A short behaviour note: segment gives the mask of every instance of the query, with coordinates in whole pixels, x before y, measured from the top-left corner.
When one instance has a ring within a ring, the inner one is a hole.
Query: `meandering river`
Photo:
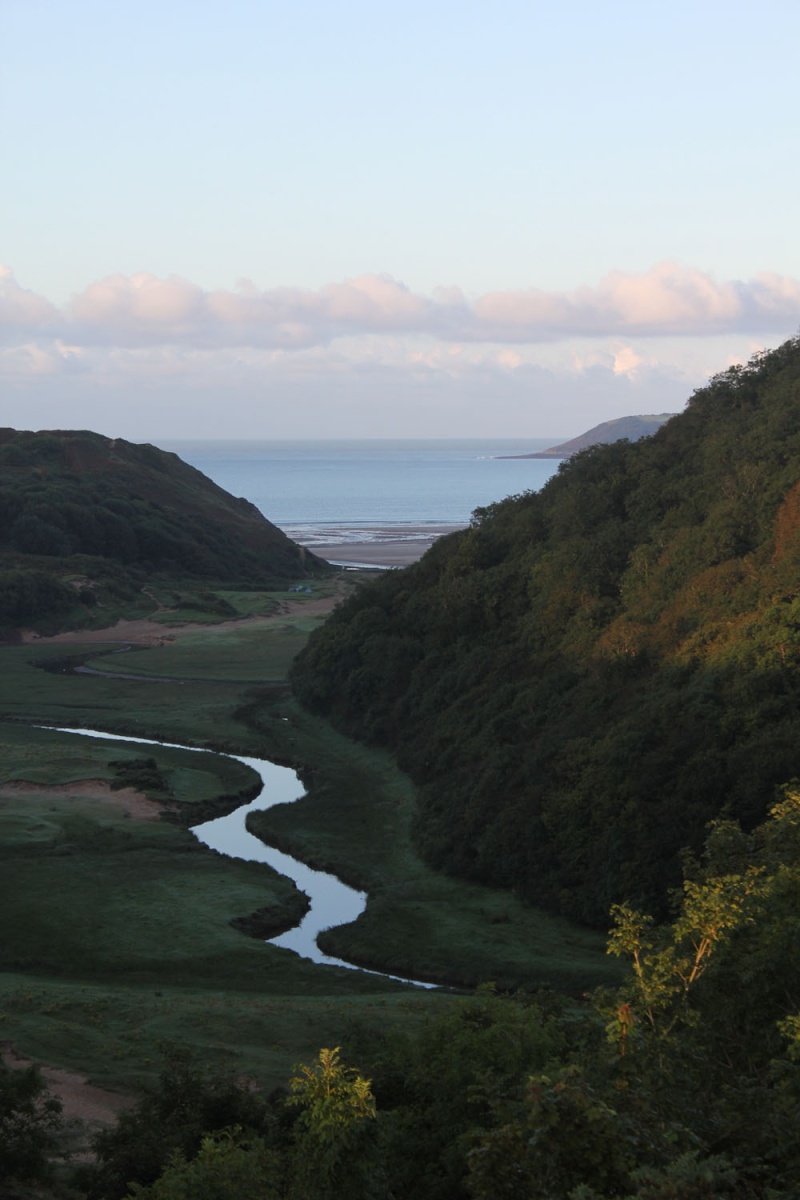
[[[264,843],[246,829],[247,813],[298,800],[305,793],[295,771],[262,759],[232,755],[226,755],[253,769],[261,778],[263,787],[256,799],[242,805],[229,814],[194,826],[191,831],[197,839],[211,849],[230,857],[264,863],[293,880],[298,888],[309,897],[310,906],[302,920],[296,927],[268,941],[273,945],[289,950],[320,964],[363,970],[355,964],[324,954],[317,945],[317,937],[324,930],[354,921],[366,908],[367,894],[351,888],[331,874],[318,871]],[[48,727],[60,732],[147,745],[158,745],[201,753],[219,753],[182,745],[82,728]],[[403,978],[377,971],[369,973],[426,988],[437,986],[426,982]]]

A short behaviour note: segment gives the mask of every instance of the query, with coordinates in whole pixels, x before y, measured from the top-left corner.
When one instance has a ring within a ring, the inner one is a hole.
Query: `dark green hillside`
[[[123,594],[153,575],[244,583],[262,587],[279,580],[330,571],[327,565],[297,546],[244,499],[236,499],[172,453],[84,431],[19,432],[0,429],[0,625],[12,625],[68,611],[78,596],[87,607],[96,601],[98,580]]]
[[[439,541],[420,563],[363,588],[335,612],[296,662],[293,685],[304,703],[356,736],[392,747],[421,790],[416,839],[429,862],[450,872],[510,887],[528,899],[582,920],[605,923],[610,903],[622,900],[663,911],[668,889],[680,883],[680,849],[701,844],[708,821],[724,812],[751,828],[768,811],[776,785],[800,773],[800,339],[712,379],[679,414],[646,441],[594,447],[571,458],[540,493],[517,496],[475,513],[471,529]]]

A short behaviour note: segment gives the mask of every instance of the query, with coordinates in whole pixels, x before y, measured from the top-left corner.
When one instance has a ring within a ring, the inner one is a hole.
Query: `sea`
[[[474,510],[516,494],[539,489],[558,469],[559,461],[507,457],[535,453],[558,443],[559,438],[502,439],[228,441],[170,440],[157,443],[163,449],[174,452],[230,493],[250,500],[267,518],[299,543],[330,546],[332,551],[338,543],[368,542],[396,536],[425,538],[440,528],[467,525]]]

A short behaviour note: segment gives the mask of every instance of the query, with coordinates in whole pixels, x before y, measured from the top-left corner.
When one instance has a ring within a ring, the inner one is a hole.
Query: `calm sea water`
[[[268,441],[163,441],[159,446],[174,452],[233,495],[246,497],[271,521],[299,541],[367,540],[370,526],[417,525],[455,525],[467,523],[474,509],[528,490],[537,490],[557,471],[557,460],[513,460],[501,456],[535,452],[557,443],[559,438],[514,440]]]

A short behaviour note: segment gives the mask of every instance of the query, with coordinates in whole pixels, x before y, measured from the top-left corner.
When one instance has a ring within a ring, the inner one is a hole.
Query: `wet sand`
[[[418,561],[438,538],[463,528],[459,525],[400,525],[396,526],[377,526],[364,529],[364,541],[343,541],[309,542],[304,544],[317,555],[336,565],[376,568],[393,568],[406,566]],[[335,538],[335,529],[331,533]]]

